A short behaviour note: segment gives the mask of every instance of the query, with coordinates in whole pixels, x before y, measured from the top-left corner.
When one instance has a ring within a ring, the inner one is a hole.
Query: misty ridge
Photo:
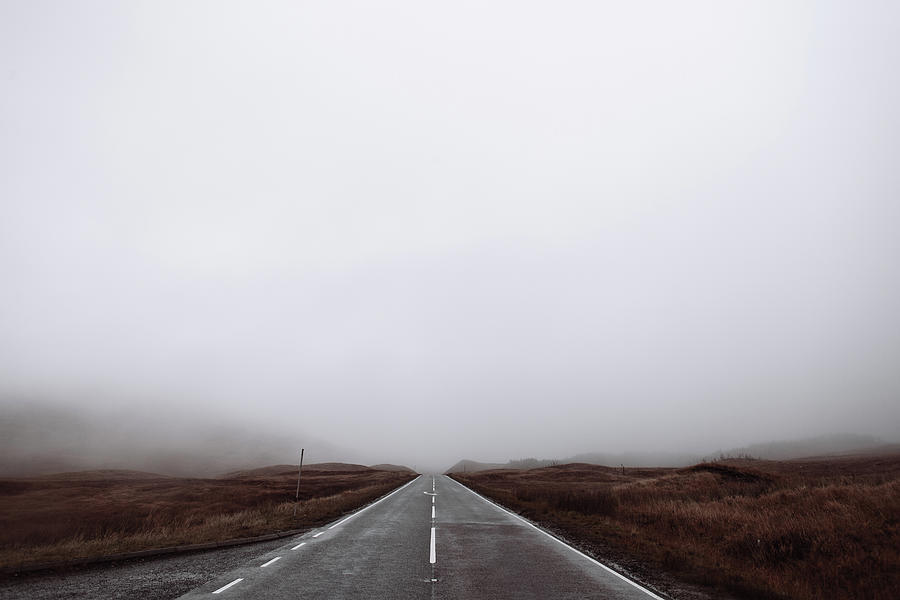
[[[615,467],[683,467],[703,462],[730,459],[791,460],[805,458],[820,458],[861,454],[890,454],[900,451],[900,444],[887,442],[874,436],[847,434],[834,434],[805,439],[754,444],[750,446],[720,450],[704,455],[674,452],[623,452],[619,453],[601,452],[585,453],[567,457],[548,459],[526,458],[509,460],[505,463],[487,463],[464,459],[450,467],[447,472],[471,472],[494,469],[530,469],[567,464],[582,463]]]
[[[233,423],[229,425],[215,422],[180,418],[171,410],[158,414],[131,411],[128,415],[105,414],[101,411],[75,410],[64,406],[40,405],[19,402],[6,409],[0,417],[0,475],[21,476],[99,469],[123,469],[185,477],[217,477],[228,472],[298,461],[301,438],[270,427],[263,431]],[[356,462],[362,457],[351,450],[339,448],[325,441],[305,437],[301,440],[309,447],[308,458],[317,462]]]
[[[290,433],[270,426],[257,428],[208,420],[204,423],[167,412],[162,414],[132,412],[128,415],[105,414],[101,411],[76,411],[63,406],[37,405],[20,401],[0,415],[0,476],[18,477],[103,469],[130,470],[182,477],[211,477],[296,462],[301,445],[307,448],[307,461],[373,464],[375,457],[357,448],[342,448],[299,432]],[[700,454],[673,451],[657,452],[595,452],[541,459],[533,458],[511,459],[504,463],[491,463],[465,459],[439,469],[448,472],[471,472],[494,468],[529,469],[568,463],[586,463],[616,467],[682,467],[724,457],[747,457],[778,460],[823,456],[897,451],[898,447],[873,436],[843,434],[822,436],[801,440],[763,443]],[[461,455],[466,452],[464,443],[459,446]]]

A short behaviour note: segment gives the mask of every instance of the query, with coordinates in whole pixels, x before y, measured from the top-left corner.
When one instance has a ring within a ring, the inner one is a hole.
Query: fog
[[[443,469],[462,457],[490,461],[596,452],[706,452],[767,441],[842,432],[896,439],[900,417],[900,77],[896,3],[764,2],[534,3],[530,2],[3,2],[0,11],[0,407],[8,415],[44,405],[103,422],[109,436],[139,429],[162,448],[216,428],[260,439],[270,435],[325,458]]]

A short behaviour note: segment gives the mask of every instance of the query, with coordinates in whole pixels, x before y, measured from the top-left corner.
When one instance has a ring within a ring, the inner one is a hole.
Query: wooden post
[[[297,506],[299,502],[299,497],[300,481],[302,472],[302,468],[304,453],[305,449],[301,448],[300,461],[299,460],[298,478],[295,499],[294,516],[296,516]]]

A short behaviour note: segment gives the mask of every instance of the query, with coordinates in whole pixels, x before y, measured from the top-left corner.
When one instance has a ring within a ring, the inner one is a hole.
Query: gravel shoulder
[[[103,598],[117,600],[166,600],[175,598],[231,570],[290,542],[290,537],[239,546],[95,565],[84,567],[21,574],[0,578],[0,599],[19,599],[50,600],[80,598]]]

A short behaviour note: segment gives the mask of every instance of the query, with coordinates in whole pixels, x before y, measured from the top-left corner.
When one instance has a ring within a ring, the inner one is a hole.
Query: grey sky
[[[0,8],[0,390],[6,396],[107,410],[172,411],[173,419],[240,421],[259,429],[288,427],[381,460],[416,463],[641,449],[705,451],[771,439],[838,431],[894,436],[900,424],[900,164],[900,12],[896,3],[716,2],[557,3],[489,2],[4,2]]]

